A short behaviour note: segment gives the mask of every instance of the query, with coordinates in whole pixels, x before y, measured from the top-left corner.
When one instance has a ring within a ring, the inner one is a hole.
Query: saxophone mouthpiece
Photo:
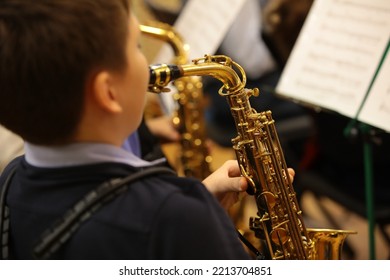
[[[149,81],[149,91],[156,93],[162,93],[160,92],[170,91],[166,87],[170,82],[174,80],[183,76],[183,71],[181,67],[177,65],[159,64],[149,65],[150,76]]]

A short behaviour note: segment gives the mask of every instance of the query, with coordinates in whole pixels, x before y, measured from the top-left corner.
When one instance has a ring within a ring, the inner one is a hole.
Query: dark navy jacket
[[[231,220],[216,200],[199,181],[167,174],[162,174],[145,178],[130,184],[125,191],[93,214],[51,258],[58,259],[245,259],[249,258],[238,238]],[[11,162],[0,178],[0,189],[12,166],[16,166],[16,173],[12,180],[7,198],[7,204],[10,209],[10,257],[14,259],[32,259],[31,253],[41,234],[87,193],[106,180],[118,177],[124,177],[136,171],[133,167],[119,163],[105,163],[59,168],[40,168],[29,165],[22,156]]]

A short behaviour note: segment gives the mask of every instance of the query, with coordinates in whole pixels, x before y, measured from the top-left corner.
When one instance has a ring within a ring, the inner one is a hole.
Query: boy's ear
[[[92,91],[93,97],[97,104],[104,110],[108,111],[112,113],[118,113],[122,112],[122,107],[119,100],[119,96],[118,96],[113,83],[114,80],[112,76],[109,72],[104,71],[100,72],[94,77],[92,85]]]

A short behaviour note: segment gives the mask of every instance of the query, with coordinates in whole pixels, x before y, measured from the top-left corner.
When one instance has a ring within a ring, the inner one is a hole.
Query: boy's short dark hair
[[[128,0],[1,0],[0,7],[0,123],[29,142],[40,145],[64,144],[73,136],[81,116],[84,104],[84,91],[90,78],[99,70],[106,69],[117,71],[123,70],[126,65],[126,45],[128,30],[129,7]]]

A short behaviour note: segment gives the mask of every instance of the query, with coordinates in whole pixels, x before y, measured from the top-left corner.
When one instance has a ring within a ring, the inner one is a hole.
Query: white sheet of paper
[[[388,53],[386,58],[382,65],[382,66],[374,83],[362,110],[359,116],[359,120],[368,124],[375,126],[384,130],[390,132],[390,53]]]
[[[276,90],[280,94],[293,99],[338,112],[352,118],[355,116],[363,100],[390,37],[390,0],[315,0],[285,68]]]
[[[206,54],[214,54],[221,43],[228,29],[237,15],[246,0],[191,0],[187,2],[174,25],[175,30],[182,36],[184,42],[189,45],[189,59],[193,59],[202,57]],[[168,45],[164,45],[154,60],[157,62],[170,62],[173,58],[173,53]]]
[[[174,25],[175,29],[189,47],[189,52],[188,54],[189,60],[204,57],[205,54],[214,54],[218,48],[230,26],[246,0],[191,0],[186,3]],[[168,44],[164,44],[154,60],[154,63],[171,63],[174,57],[174,53],[172,49]],[[172,95],[175,89],[171,86],[171,94],[167,93],[160,95],[165,112],[168,114],[172,113],[175,109],[176,104],[173,100]]]

